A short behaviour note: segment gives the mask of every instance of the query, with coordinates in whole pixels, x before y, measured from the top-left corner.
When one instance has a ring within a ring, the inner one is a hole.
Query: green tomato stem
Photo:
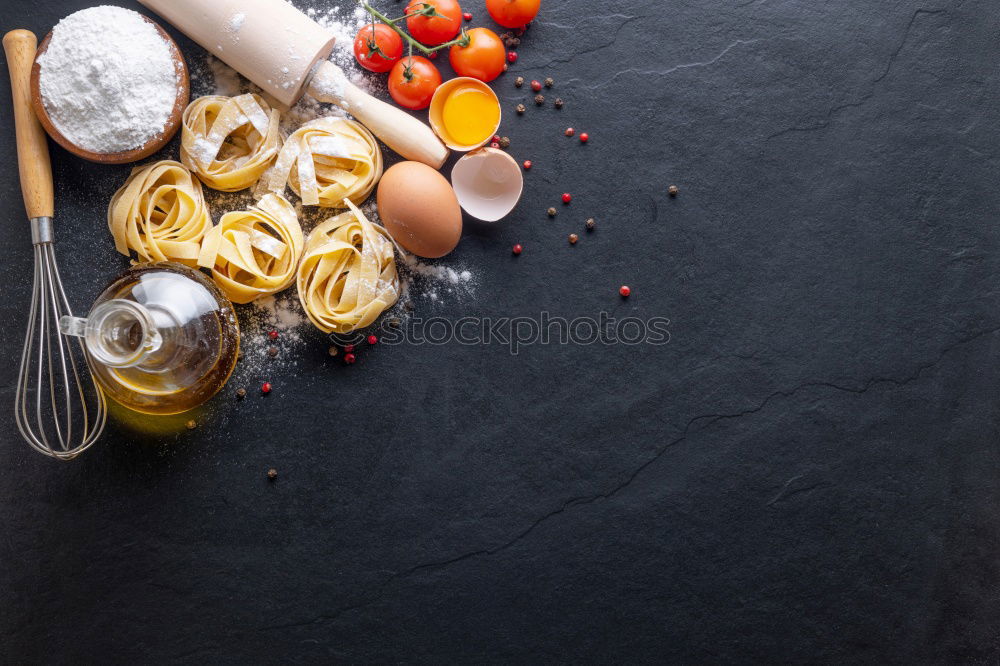
[[[430,55],[434,50],[426,47],[415,40],[405,32],[400,29],[393,21],[380,12],[369,5],[367,1],[362,3],[365,10],[372,16],[387,25],[408,42],[411,48],[416,48],[426,55]]]
[[[463,27],[458,37],[450,41],[434,47],[433,51],[444,49],[456,45],[467,47],[471,40]]]
[[[411,16],[421,15],[417,12],[394,19],[390,19],[380,12],[372,7],[366,1],[362,3],[365,10],[376,19],[387,25],[408,42],[410,49],[410,53],[412,56],[412,49],[416,48],[426,55],[430,55],[436,52],[455,45],[468,46],[470,42],[467,32],[463,28],[457,38],[434,47],[426,47],[418,42],[396,25],[396,22]]]

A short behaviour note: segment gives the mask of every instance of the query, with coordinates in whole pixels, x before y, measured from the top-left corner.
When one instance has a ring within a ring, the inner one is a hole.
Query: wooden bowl
[[[175,68],[180,74],[174,106],[162,131],[150,139],[143,145],[132,150],[109,153],[100,153],[89,151],[75,145],[59,131],[49,117],[41,97],[39,82],[41,68],[38,59],[46,51],[52,36],[51,30],[45,37],[38,47],[31,72],[30,84],[32,103],[37,117],[49,136],[58,144],[71,153],[90,161],[108,164],[120,164],[137,161],[149,156],[163,147],[176,133],[181,126],[181,118],[190,96],[189,77],[188,68],[179,48],[172,38],[155,22],[142,14],[141,17],[155,27],[170,49]]]

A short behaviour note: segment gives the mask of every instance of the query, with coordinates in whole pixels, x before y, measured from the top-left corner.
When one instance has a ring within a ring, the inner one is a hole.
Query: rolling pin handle
[[[342,70],[331,62],[325,61],[315,66],[306,91],[319,101],[336,104],[348,112],[369,129],[390,148],[406,159],[423,163],[440,170],[450,152],[429,126],[400,109],[370,95],[348,81]]]

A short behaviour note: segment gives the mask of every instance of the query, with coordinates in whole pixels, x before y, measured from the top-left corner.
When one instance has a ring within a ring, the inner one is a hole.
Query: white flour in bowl
[[[97,6],[76,12],[61,20],[55,27],[46,51],[40,58],[39,88],[46,112],[57,129],[76,146],[96,153],[112,153],[139,148],[163,131],[175,103],[179,78],[169,46],[153,25],[143,19],[139,13],[119,7]]]

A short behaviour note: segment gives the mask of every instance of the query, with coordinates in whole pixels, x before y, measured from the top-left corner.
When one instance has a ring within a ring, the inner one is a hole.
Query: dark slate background
[[[636,315],[671,318],[668,346],[532,346],[513,356],[501,346],[382,346],[349,369],[327,358],[324,336],[312,335],[294,372],[276,378],[272,396],[233,401],[234,383],[207,407],[200,429],[152,437],[115,422],[95,449],[71,464],[57,464],[27,449],[9,417],[0,422],[0,648],[4,661],[217,663],[230,661],[377,662],[990,662],[1000,660],[1000,443],[998,271],[1000,6],[989,1],[719,0],[609,2],[547,0],[511,74],[554,79],[567,107],[504,116],[515,156],[535,160],[520,208],[495,227],[470,225],[451,261],[476,266],[481,278],[474,297],[418,306],[424,316]],[[59,255],[74,307],[82,310],[126,261],[114,253],[104,223],[106,202],[129,169],[85,164],[55,149]],[[0,153],[6,158],[2,317],[7,341],[0,398],[11,404],[32,259],[16,178],[11,115],[0,115]],[[3,26],[44,32],[86,0],[26,2],[1,2]],[[508,76],[496,83],[507,110],[524,97]],[[576,199],[552,222],[543,213],[567,189]],[[560,134],[569,124],[592,134],[586,148]],[[589,215],[599,219],[595,234],[581,232]],[[634,289],[628,302],[616,296],[622,282]],[[483,2],[465,4],[484,23]],[[527,248],[518,260],[508,250],[517,241]],[[202,53],[182,40],[191,62]]]

